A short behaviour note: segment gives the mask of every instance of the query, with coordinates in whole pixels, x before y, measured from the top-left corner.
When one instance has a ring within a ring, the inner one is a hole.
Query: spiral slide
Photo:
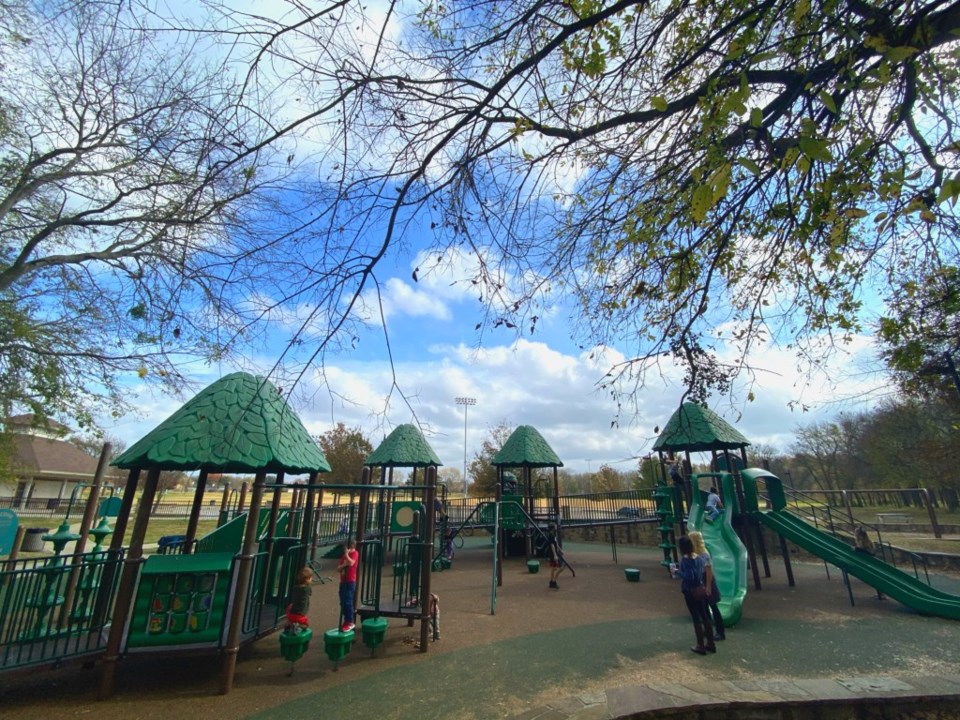
[[[708,490],[711,484],[718,485],[725,509],[737,507],[732,475],[725,473],[698,475],[694,477],[694,496],[687,522],[688,531],[700,531],[711,557],[714,573],[721,597],[718,604],[725,625],[732,626],[739,622],[747,589],[747,551],[731,525],[732,513],[727,509],[712,524],[703,520],[703,503],[707,493],[697,490],[698,485],[705,485]]]

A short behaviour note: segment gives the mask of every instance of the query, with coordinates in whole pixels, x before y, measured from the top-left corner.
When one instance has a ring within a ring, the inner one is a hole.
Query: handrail
[[[835,538],[844,542],[848,542],[856,526],[861,526],[875,534],[877,538],[875,545],[881,550],[878,559],[894,568],[898,569],[894,547],[888,542],[884,541],[880,528],[867,522],[856,522],[850,516],[842,522],[836,522],[831,505],[815,499],[802,491],[784,486],[783,491],[788,505],[792,503],[797,510],[797,515],[803,518],[805,513],[812,520],[814,527],[825,532]],[[914,578],[920,580],[920,567],[922,567],[925,584],[931,585],[928,562],[924,556],[902,548],[896,548],[897,552],[907,556],[913,567]],[[760,492],[758,487],[757,496],[769,504],[771,500],[768,496]],[[838,526],[844,530],[849,525],[849,536],[837,531]],[[825,514],[826,518],[821,517]]]

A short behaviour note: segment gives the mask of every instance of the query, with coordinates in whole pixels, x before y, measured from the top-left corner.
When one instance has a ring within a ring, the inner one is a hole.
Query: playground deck
[[[276,637],[267,637],[242,651],[232,694],[217,696],[219,658],[131,656],[119,665],[116,697],[100,703],[96,699],[96,673],[74,665],[5,678],[0,694],[5,720],[26,720],[91,713],[103,720],[168,718],[172,715],[295,720],[299,718],[390,718],[619,717],[655,707],[773,701],[854,703],[865,697],[960,697],[960,622],[924,616],[890,599],[880,600],[870,587],[852,578],[853,606],[840,573],[813,562],[793,562],[797,586],[790,588],[775,557],[761,591],[746,594],[742,618],[714,656],[700,657],[688,652],[694,636],[676,583],[668,578],[656,548],[618,547],[619,565],[612,562],[609,546],[566,543],[566,552],[577,569],[577,578],[561,575],[559,591],[548,590],[545,568],[531,575],[523,558],[507,559],[493,614],[489,539],[477,536],[458,552],[451,570],[434,573],[434,590],[441,598],[441,639],[424,655],[415,648],[420,633],[402,620],[392,620],[384,643],[373,653],[359,641],[335,669],[316,639],[289,676],[290,664],[281,658]],[[310,616],[317,637],[337,622],[337,584],[315,584]],[[960,592],[960,579],[941,577],[938,586],[949,592]],[[626,582],[624,568],[639,568],[640,583]]]

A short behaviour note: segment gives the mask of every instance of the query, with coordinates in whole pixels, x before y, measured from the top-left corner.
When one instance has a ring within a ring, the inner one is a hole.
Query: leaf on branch
[[[890,48],[884,52],[884,57],[891,62],[898,63],[909,59],[919,52],[917,48],[906,46],[896,47]]]
[[[960,174],[947,179],[943,183],[937,197],[937,204],[948,202],[953,207],[956,203],[957,199],[960,194]]]
[[[807,137],[801,137],[798,142],[801,152],[809,158],[823,162],[830,162],[834,159],[826,141]]]
[[[756,162],[751,159],[747,158],[738,158],[736,162],[746,169],[753,175],[756,177],[761,174],[761,170],[759,166]]]
[[[691,210],[694,221],[700,223],[705,219],[707,214],[713,206],[714,195],[712,187],[708,184],[701,184],[694,190],[691,205]]]
[[[821,91],[818,96],[822,104],[834,115],[838,114],[837,106],[832,95],[825,91]]]

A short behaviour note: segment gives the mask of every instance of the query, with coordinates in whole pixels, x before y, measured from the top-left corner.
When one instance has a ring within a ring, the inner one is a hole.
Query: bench
[[[876,513],[877,524],[902,524],[911,522],[911,516],[906,513]]]

